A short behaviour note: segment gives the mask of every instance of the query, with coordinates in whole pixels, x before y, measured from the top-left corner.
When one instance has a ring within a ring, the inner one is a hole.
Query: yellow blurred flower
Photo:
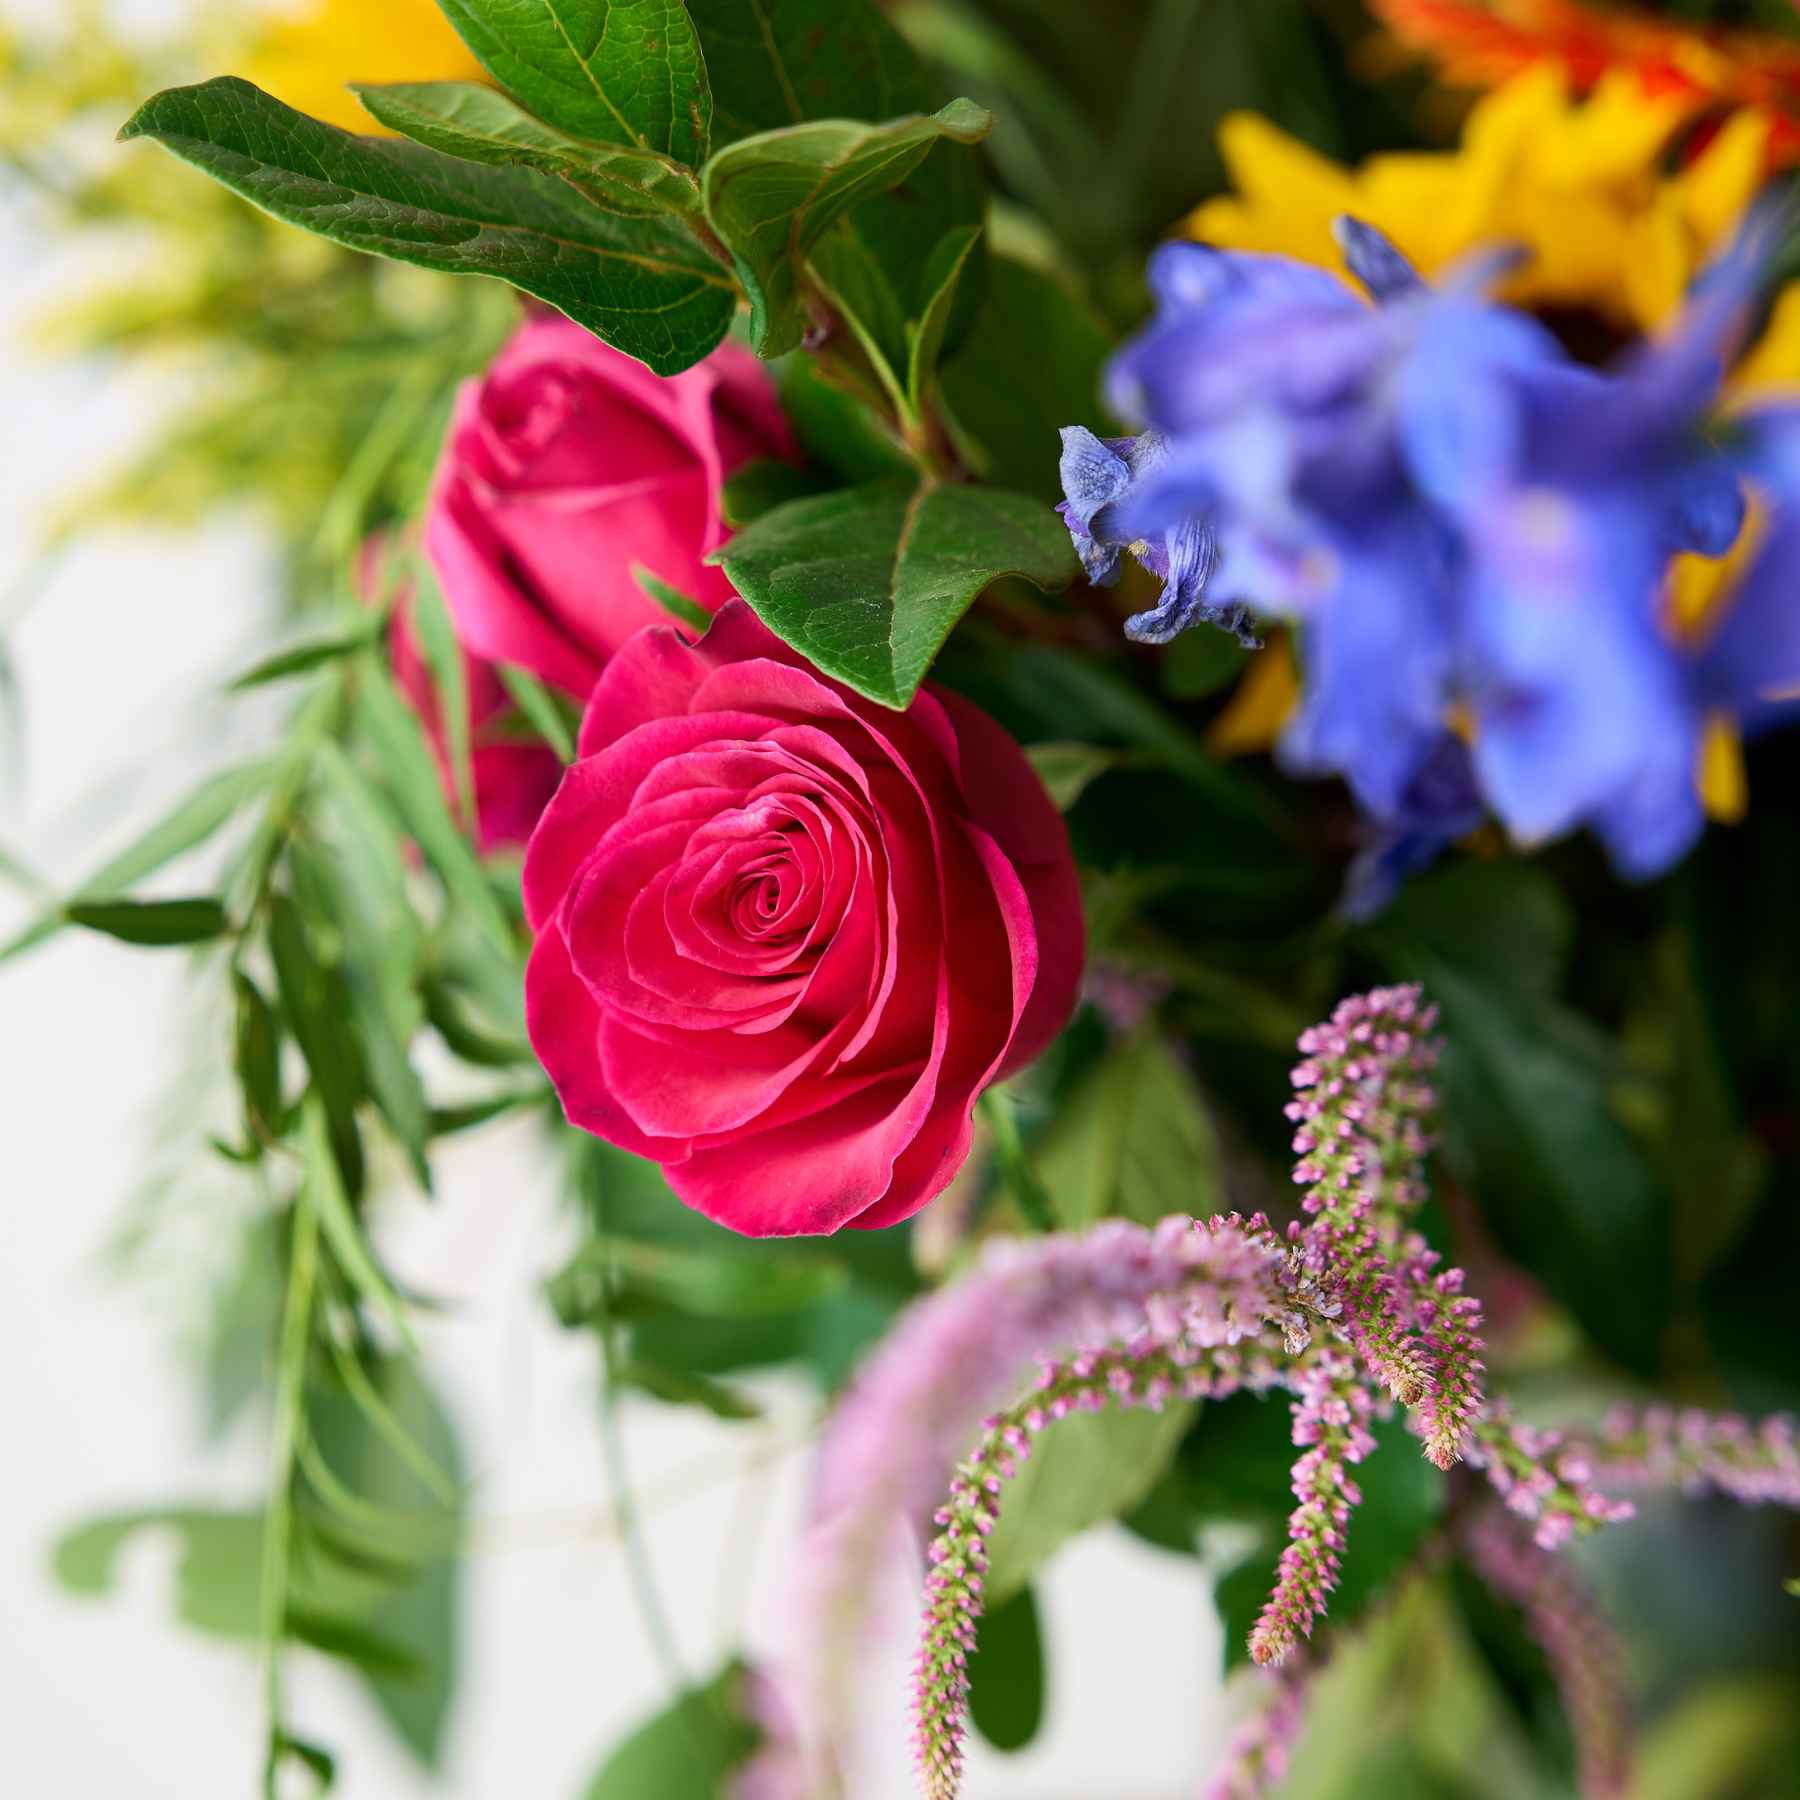
[[[1426,275],[1440,272],[1483,245],[1518,244],[1528,258],[1502,289],[1502,297],[1545,318],[1572,342],[1607,350],[1671,323],[1695,277],[1724,243],[1761,187],[1767,167],[1772,118],[1748,108],[1731,116],[1698,157],[1679,170],[1670,167],[1671,143],[1691,108],[1678,96],[1651,94],[1634,73],[1606,74],[1586,99],[1575,98],[1559,66],[1539,63],[1476,103],[1455,150],[1381,155],[1352,170],[1330,162],[1255,114],[1232,114],[1221,128],[1221,151],[1237,193],[1201,204],[1185,221],[1186,234],[1225,248],[1273,253],[1344,271],[1330,225],[1347,213],[1380,228]],[[1800,282],[1783,291],[1762,334],[1733,374],[1730,396],[1736,404],[1800,386]],[[1713,561],[1682,558],[1669,597],[1672,629],[1702,632],[1731,593],[1742,556]],[[1285,717],[1275,705],[1293,686],[1271,667],[1254,686],[1256,704],[1234,709],[1231,747],[1250,748],[1260,726],[1272,736]],[[1742,812],[1741,768],[1714,733],[1697,778],[1720,817]]]
[[[296,7],[262,36],[243,72],[246,77],[296,109],[354,132],[381,131],[347,86],[349,82],[472,80],[481,78],[481,68],[433,0],[316,0]]]

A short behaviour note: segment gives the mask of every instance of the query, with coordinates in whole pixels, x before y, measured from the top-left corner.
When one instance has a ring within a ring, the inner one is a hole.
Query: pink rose
[[[903,715],[876,706],[817,673],[734,601],[696,644],[668,626],[640,632],[611,659],[588,704],[579,752],[527,849],[524,896],[535,943],[527,974],[528,1030],[573,1124],[662,1164],[673,1191],[701,1213],[748,1235],[786,1235],[888,1225],[917,1212],[949,1183],[969,1150],[975,1096],[1037,1055],[1068,1019],[1082,968],[1083,930],[1076,877],[1063,824],[1017,745],[986,715],[956,695],[928,687]]]
[[[559,315],[539,316],[522,325],[482,379],[466,384],[458,399],[429,510],[425,542],[463,641],[479,658],[515,663],[578,699],[585,699],[606,660],[638,629],[668,617],[633,578],[636,563],[712,611],[732,596],[726,578],[703,560],[726,539],[719,498],[726,478],[751,458],[797,456],[767,373],[746,348],[729,343],[678,377],[663,379]]]

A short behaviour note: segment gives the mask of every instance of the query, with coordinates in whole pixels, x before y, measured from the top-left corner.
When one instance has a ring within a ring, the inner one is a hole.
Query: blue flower
[[[1714,442],[1708,418],[1766,258],[1755,229],[1703,282],[1673,335],[1612,371],[1579,366],[1538,322],[1485,297],[1508,254],[1485,256],[1429,287],[1378,232],[1349,220],[1338,229],[1348,265],[1375,305],[1332,274],[1284,259],[1169,244],[1151,260],[1156,317],[1112,362],[1108,392],[1116,409],[1150,427],[1143,437],[1106,444],[1079,430],[1065,433],[1066,516],[1095,579],[1110,579],[1122,547],[1154,547],[1168,583],[1162,607],[1133,621],[1134,634],[1158,643],[1196,619],[1261,615],[1294,623],[1303,665],[1303,698],[1280,749],[1290,769],[1342,775],[1375,825],[1377,850],[1359,866],[1358,903],[1492,811],[1526,844],[1590,825],[1628,877],[1655,875],[1684,853],[1704,823],[1695,777],[1704,735],[1718,717],[1758,728],[1800,697],[1800,620],[1790,598],[1800,580],[1800,413],[1769,413]],[[1705,643],[1683,642],[1667,622],[1667,587],[1675,555],[1722,556],[1744,531],[1746,479],[1762,499],[1765,539],[1730,611]],[[1452,719],[1468,728],[1466,747],[1448,733]]]

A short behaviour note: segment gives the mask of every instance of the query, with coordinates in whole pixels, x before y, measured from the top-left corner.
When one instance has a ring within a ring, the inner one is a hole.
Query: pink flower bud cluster
[[[1304,1033],[1288,1116],[1295,1122],[1296,1182],[1307,1189],[1301,1204],[1312,1221],[1292,1234],[1305,1265],[1333,1284],[1341,1303],[1341,1328],[1371,1376],[1404,1405],[1420,1409],[1425,1452],[1437,1466],[1447,1468],[1462,1454],[1483,1399],[1479,1303],[1463,1294],[1460,1270],[1438,1271],[1438,1257],[1406,1223],[1425,1195],[1421,1169],[1435,1096],[1427,1078],[1436,1061],[1435,1009],[1424,1004],[1416,986],[1402,986],[1344,1000],[1327,1022]]]
[[[1771,1504],[1800,1509],[1800,1440],[1793,1417],[1778,1414],[1756,1424],[1735,1414],[1716,1415],[1693,1409],[1619,1408],[1607,1417],[1590,1453],[1603,1481],[1612,1486],[1673,1489],[1690,1495],[1714,1490],[1746,1504]]]
[[[1595,1485],[1596,1467],[1591,1453],[1559,1431],[1534,1428],[1515,1421],[1504,1404],[1491,1405],[1477,1427],[1468,1460],[1483,1471],[1512,1513],[1534,1526],[1533,1540],[1541,1550],[1557,1550],[1576,1536],[1635,1515],[1631,1502],[1610,1498]]]
[[[1259,1706],[1236,1728],[1217,1766],[1200,1791],[1200,1800],[1258,1800],[1286,1777],[1293,1744],[1298,1739],[1304,1719],[1310,1684],[1321,1660],[1314,1654],[1292,1657],[1279,1668],[1263,1670],[1254,1677],[1264,1690]]]
[[[1280,1663],[1326,1610],[1328,1598],[1337,1585],[1349,1514],[1362,1496],[1349,1471],[1377,1448],[1367,1424],[1373,1401],[1351,1358],[1326,1352],[1312,1356],[1295,1382],[1293,1441],[1304,1451],[1292,1470],[1292,1488],[1298,1503],[1288,1519],[1289,1541],[1280,1558],[1275,1588],[1250,1635],[1249,1652],[1256,1664]]]
[[[932,1800],[952,1800],[960,1780],[968,1658],[973,1653],[988,1564],[986,1541],[998,1520],[1000,1496],[1047,1428],[1076,1412],[1096,1412],[1111,1404],[1159,1411],[1172,1400],[1223,1397],[1245,1386],[1259,1392],[1274,1384],[1279,1373],[1271,1356],[1260,1349],[1222,1345],[1203,1348],[1184,1338],[1168,1344],[1146,1333],[1132,1342],[1044,1363],[1035,1390],[1010,1410],[984,1419],[981,1440],[950,1483],[948,1499],[933,1517],[940,1534],[928,1545],[924,1616],[913,1678],[914,1753],[923,1791]]]
[[[1490,1588],[1520,1609],[1526,1629],[1544,1653],[1573,1733],[1578,1761],[1578,1790],[1585,1800],[1611,1800],[1629,1791],[1632,1771],[1633,1727],[1618,1641],[1570,1563],[1539,1548],[1519,1521],[1490,1506],[1472,1515],[1463,1527],[1460,1540],[1472,1566]]]

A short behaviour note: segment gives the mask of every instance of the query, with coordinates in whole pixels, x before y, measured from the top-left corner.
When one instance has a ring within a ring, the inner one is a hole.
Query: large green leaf
[[[658,152],[695,167],[704,161],[709,150],[712,108],[707,66],[683,0],[439,0],[444,13],[498,83],[552,125],[577,137]]]
[[[991,128],[992,114],[959,99],[934,114],[912,114],[877,125],[843,120],[814,121],[746,138],[716,156],[705,170],[704,191],[708,220],[732,253],[752,305],[751,338],[760,355],[775,356],[797,346],[805,334],[802,263],[825,231],[857,204],[898,185],[942,138],[973,144]]]
[[[688,9],[704,50],[713,93],[715,135],[721,146],[758,132],[814,119],[838,117],[882,118],[910,108],[927,109],[918,59],[869,0],[689,0]]]
[[[585,1788],[582,1800],[696,1800],[729,1792],[729,1777],[756,1749],[762,1733],[749,1721],[744,1689],[749,1673],[735,1662],[704,1686],[685,1691],[666,1709],[651,1718],[613,1751]]]
[[[1148,1031],[1108,1055],[1059,1112],[1036,1156],[1036,1166],[1059,1226],[1077,1229],[1111,1215],[1149,1224],[1177,1211],[1204,1217],[1221,1207],[1223,1177],[1219,1145],[1196,1082],[1160,1037]]]
[[[445,272],[494,275],[546,301],[659,374],[672,375],[700,360],[723,338],[737,301],[730,279],[688,233],[672,220],[619,218],[596,209],[562,181],[525,167],[486,167],[406,142],[359,137],[309,119],[238,78],[221,78],[193,87],[167,90],[145,103],[120,134],[122,138],[152,137],[270,213],[345,245]]]
[[[1076,1413],[1040,1434],[1031,1456],[1001,1496],[1000,1515],[989,1541],[990,1562],[984,1588],[989,1606],[1001,1605],[1022,1588],[1066,1540],[1093,1526],[1132,1510],[1159,1481],[1196,1414],[1196,1403],[1179,1401],[1158,1412],[1112,1408],[1098,1413]]]
[[[686,166],[650,150],[588,143],[573,139],[529,114],[507,95],[473,82],[434,82],[355,87],[364,105],[381,123],[432,149],[481,163],[525,165],[564,178],[598,206],[626,214],[698,211],[700,201],[699,179]]]
[[[908,706],[949,632],[982,590],[1001,575],[1020,575],[1046,590],[1060,590],[1073,578],[1074,562],[1066,531],[1050,510],[1024,496],[974,487],[926,483],[910,492],[901,484],[882,483],[788,504],[765,516],[734,538],[720,556],[729,579],[771,629],[827,673],[884,706]]]

